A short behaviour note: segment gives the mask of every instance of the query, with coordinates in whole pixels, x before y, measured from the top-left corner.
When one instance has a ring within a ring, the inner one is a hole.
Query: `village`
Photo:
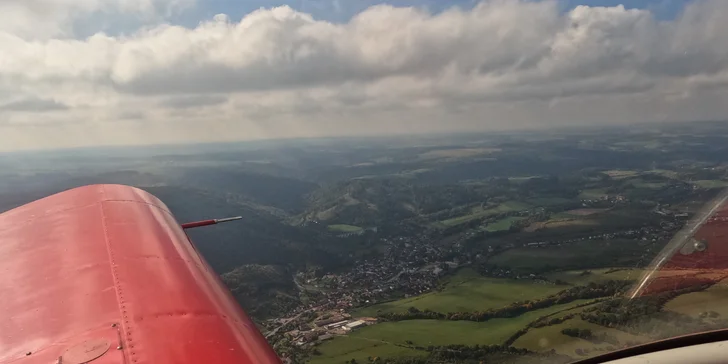
[[[529,242],[517,245],[512,244],[496,247],[488,246],[482,251],[466,250],[461,240],[447,247],[434,244],[435,239],[426,234],[408,237],[382,238],[386,251],[382,258],[358,261],[348,272],[337,274],[331,273],[316,277],[300,272],[294,277],[299,289],[313,293],[314,300],[304,307],[299,307],[285,317],[265,322],[271,336],[280,331],[297,346],[313,346],[339,335],[345,335],[364,326],[376,324],[379,319],[372,317],[355,317],[350,313],[354,309],[388,301],[392,299],[420,295],[438,288],[438,283],[445,274],[464,266],[472,266],[501,251],[516,248],[541,248],[579,243],[588,240],[626,239],[638,242],[652,242],[668,239],[684,222],[686,215],[659,208],[653,212],[661,218],[660,227],[645,227],[579,237]],[[508,269],[483,266],[480,271],[482,275],[499,278],[528,279],[543,284],[555,284],[537,274],[518,274]]]

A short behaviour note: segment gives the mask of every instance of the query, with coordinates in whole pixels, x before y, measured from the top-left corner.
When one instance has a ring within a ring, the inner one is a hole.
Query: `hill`
[[[187,233],[214,270],[220,273],[228,272],[241,265],[250,264],[293,266],[302,266],[309,264],[331,267],[346,263],[346,258],[341,254],[346,247],[341,247],[328,235],[309,228],[285,225],[279,218],[244,204],[227,199],[224,194],[192,188],[165,186],[145,188],[146,190],[161,199],[170,209],[180,222],[230,216],[243,216],[242,221],[191,230]]]
[[[222,191],[243,196],[249,200],[265,206],[269,206],[290,212],[301,212],[305,206],[305,196],[317,188],[317,184],[296,179],[257,173],[253,173],[224,168],[204,167],[188,168],[182,170],[180,178],[184,185],[212,191]]]
[[[476,204],[486,198],[485,188],[479,186],[457,185],[417,185],[404,178],[366,178],[343,181],[314,191],[309,197],[307,210],[301,217],[303,221],[322,221],[328,224],[346,224],[361,226],[385,225],[405,219],[428,214],[466,204]]]
[[[292,279],[292,273],[283,266],[249,264],[240,266],[229,272],[221,275],[222,280],[229,288],[234,296],[248,314],[258,319],[267,318],[292,309],[300,304],[296,287]]]

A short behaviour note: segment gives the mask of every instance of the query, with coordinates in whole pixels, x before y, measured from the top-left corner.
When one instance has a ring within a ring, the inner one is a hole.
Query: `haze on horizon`
[[[235,1],[155,0],[11,0],[0,2],[0,150],[227,141],[280,138],[502,130],[577,125],[608,125],[665,121],[728,120],[728,2],[718,0],[674,1],[669,0],[639,1],[627,8],[614,1],[520,1],[516,0],[468,1],[392,0],[389,4],[378,1],[300,0],[282,1],[256,0],[242,6]]]

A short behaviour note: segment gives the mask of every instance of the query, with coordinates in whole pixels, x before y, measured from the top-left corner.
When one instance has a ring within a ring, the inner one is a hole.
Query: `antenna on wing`
[[[214,219],[192,222],[181,224],[182,229],[188,229],[218,224],[219,223],[229,222],[230,221],[241,220],[243,216],[237,216],[235,217],[231,217],[219,219]]]

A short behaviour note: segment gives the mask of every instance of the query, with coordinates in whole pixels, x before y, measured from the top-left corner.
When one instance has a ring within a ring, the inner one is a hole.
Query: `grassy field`
[[[452,158],[464,158],[473,157],[481,155],[485,155],[499,152],[502,150],[499,148],[458,148],[454,149],[443,149],[433,150],[420,154],[418,158],[425,159]]]
[[[590,274],[583,274],[586,270],[576,270],[550,273],[545,276],[551,280],[559,280],[567,282],[574,285],[584,285],[590,282],[598,282],[610,280],[637,280],[642,276],[643,272],[641,269],[636,269],[626,268],[615,271],[611,268],[605,268],[601,269],[597,269],[587,270]]]
[[[728,318],[728,282],[723,281],[703,291],[685,294],[677,297],[666,304],[665,309],[694,316],[699,316],[702,312],[713,311],[718,312],[722,319]]]
[[[390,312],[402,312],[411,307],[415,307],[421,310],[428,309],[438,312],[470,312],[502,307],[517,301],[537,299],[558,292],[566,288],[561,286],[533,283],[532,281],[489,278],[483,277],[470,269],[462,269],[447,281],[444,289],[440,292],[433,292],[418,296],[371,306],[354,312],[359,316],[375,316],[378,311],[383,313]]]
[[[449,219],[441,221],[440,222],[443,226],[448,227],[458,225],[476,219],[501,213],[526,210],[531,207],[530,205],[522,202],[514,201],[508,201],[492,208],[484,209],[477,207],[472,209],[470,214]]]
[[[354,359],[360,362],[367,362],[369,357],[400,357],[423,356],[428,352],[414,348],[418,346],[461,344],[468,345],[486,345],[501,344],[516,332],[541,317],[552,314],[556,317],[582,310],[586,307],[576,307],[593,300],[579,300],[569,303],[529,312],[514,318],[504,319],[494,319],[484,322],[433,320],[409,320],[397,322],[384,322],[357,330],[346,336],[337,337],[318,346],[321,355],[312,358],[309,363],[318,364],[340,363]],[[354,316],[374,316],[379,312],[403,311],[412,306],[421,310],[428,309],[439,312],[472,311],[501,307],[517,301],[540,298],[559,292],[568,286],[537,284],[530,281],[486,278],[466,267],[444,280],[445,288],[441,291],[377,305],[354,312]],[[598,354],[598,350],[607,350],[608,344],[595,345],[587,341],[562,335],[561,330],[568,327],[588,328],[596,333],[606,331],[623,343],[630,341],[644,343],[647,339],[584,322],[577,318],[558,325],[531,330],[515,342],[514,346],[541,352],[555,347],[557,352],[575,357],[574,349],[592,349],[592,354]],[[589,282],[615,279],[638,279],[643,271],[636,269],[592,269],[590,274],[583,274],[583,269],[548,274],[548,279],[559,279],[575,285],[585,284]]]
[[[515,183],[518,183],[527,181],[531,179],[541,177],[539,176],[518,176],[516,177],[508,177],[508,180]]]
[[[575,209],[567,211],[565,211],[565,214],[573,216],[587,216],[596,214],[607,211],[610,209],[602,208],[578,208],[580,209]]]
[[[574,202],[574,200],[560,197],[541,197],[537,198],[528,199],[527,202],[528,203],[535,206],[545,207],[565,204],[567,203]]]
[[[700,180],[691,182],[701,188],[711,189],[714,188],[719,188],[728,187],[728,181],[718,180]]]
[[[364,363],[369,356],[391,357],[398,356],[410,356],[425,352],[402,347],[397,345],[407,346],[407,341],[411,341],[414,346],[445,345],[455,344],[476,345],[490,345],[501,344],[517,331],[542,316],[566,310],[583,303],[588,300],[581,300],[551,307],[526,313],[515,318],[505,319],[495,319],[484,322],[432,320],[412,320],[382,323],[360,329],[345,337],[338,337],[319,346],[319,350],[322,354],[310,362],[316,364],[341,363],[352,358]]]
[[[659,148],[663,144],[658,140],[642,140],[638,141],[623,141],[614,143],[614,146],[620,147],[637,148],[654,149]]]
[[[590,329],[593,333],[597,334],[605,332],[609,335],[617,338],[621,345],[625,344],[629,341],[636,343],[642,343],[650,340],[647,338],[633,335],[614,329],[607,328],[584,321],[580,319],[576,318],[560,324],[530,330],[524,335],[514,342],[513,346],[519,348],[523,348],[535,351],[545,351],[553,348],[558,353],[578,358],[580,357],[574,353],[576,349],[583,349],[598,350],[591,353],[594,355],[599,354],[599,349],[604,350],[612,345],[606,343],[600,344],[595,344],[585,340],[561,334],[562,329],[569,328]]]
[[[313,357],[307,362],[313,364],[340,364],[355,358],[359,363],[364,363],[368,362],[368,357],[404,357],[423,356],[427,354],[426,352],[379,341],[360,337],[342,336],[334,339],[323,344],[318,348],[322,355]]]
[[[639,188],[655,189],[659,189],[663,188],[668,184],[665,182],[652,182],[636,181],[631,183],[634,187]]]
[[[605,196],[607,196],[606,190],[608,189],[604,188],[598,188],[596,189],[588,189],[582,190],[580,194],[579,193],[579,198],[584,199],[599,199]]]
[[[654,169],[647,172],[651,173],[656,174],[669,178],[673,179],[677,179],[678,177],[678,173],[674,171],[667,170],[661,169]]]
[[[585,241],[564,246],[554,246],[542,248],[517,248],[508,250],[493,257],[489,262],[502,267],[508,267],[518,272],[549,271],[557,267],[568,270],[595,267],[609,267],[618,266],[627,267],[632,265],[635,258],[630,258],[628,253],[639,255],[644,249],[635,242],[628,240],[615,240],[608,241],[603,240]]]
[[[584,226],[597,225],[597,221],[577,218],[576,216],[572,215],[571,215],[564,212],[553,215],[553,218],[547,221],[535,222],[530,225],[523,230],[527,232],[532,232],[544,229],[565,227],[570,226],[575,226],[580,225]]]
[[[523,217],[508,217],[488,224],[485,228],[485,231],[494,232],[508,230],[513,222],[518,221],[523,219]]]
[[[638,175],[639,173],[638,171],[630,170],[609,170],[601,172],[609,176],[610,178],[615,179],[623,179],[633,177]]]
[[[357,226],[341,224],[336,224],[338,225],[329,225],[328,227],[329,231],[340,232],[346,232],[344,233],[353,232],[357,232],[362,230],[362,228]]]

